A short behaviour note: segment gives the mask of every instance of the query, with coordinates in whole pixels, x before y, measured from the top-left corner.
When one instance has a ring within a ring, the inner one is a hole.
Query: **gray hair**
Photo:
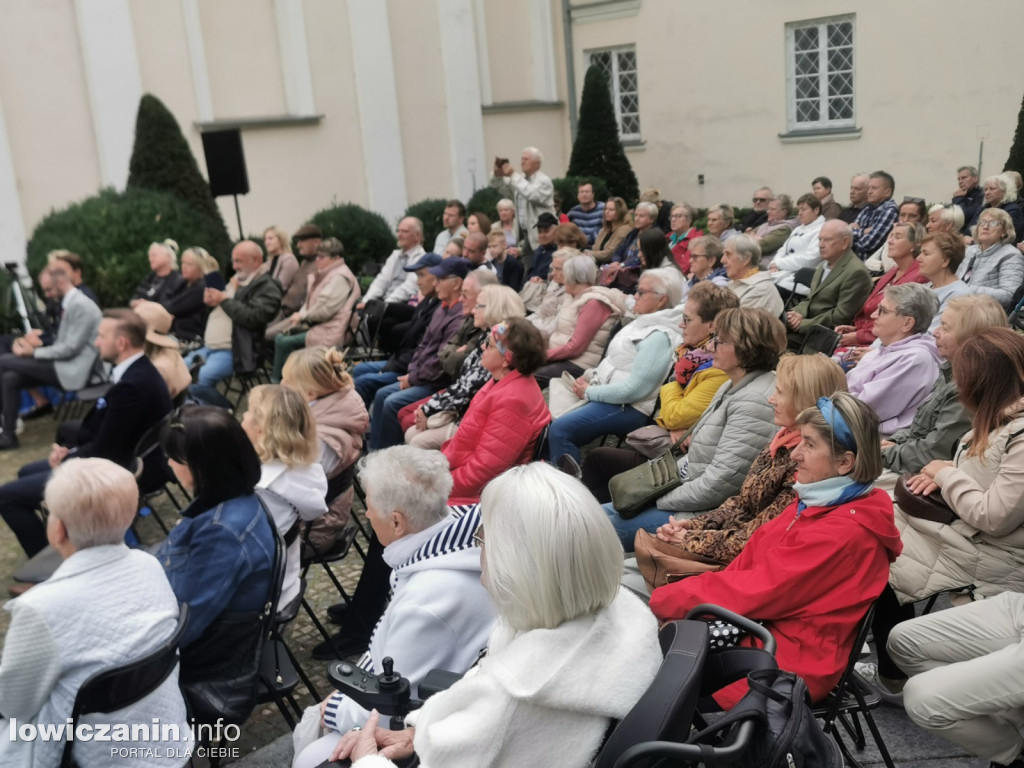
[[[396,512],[404,516],[412,533],[421,531],[439,522],[448,515],[447,500],[451,493],[453,483],[447,458],[440,451],[430,451],[407,445],[400,445],[372,452],[359,462],[359,476],[367,497],[367,507],[373,507],[379,519]]]
[[[642,210],[648,213],[652,220],[656,221],[659,213],[658,207],[654,203],[646,202],[639,202],[635,207],[635,211],[639,211]]]
[[[971,228],[971,235],[976,241],[978,238],[978,231],[980,224],[982,214],[1001,223],[1004,230],[1004,233],[1001,239],[1001,243],[1008,244],[1014,243],[1016,239],[1016,234],[1012,219],[1008,213],[999,206],[988,208],[983,208],[980,212],[975,226]]]
[[[121,543],[138,510],[138,488],[135,478],[129,471],[106,459],[93,458],[67,460],[55,468],[45,487],[44,500],[51,514],[64,525],[71,545],[77,550],[104,545]]]
[[[940,220],[951,225],[957,232],[963,228],[965,221],[964,213],[962,207],[956,204],[944,205],[940,203],[932,206],[928,211],[929,215],[938,212]]]
[[[692,206],[686,203],[678,203],[672,207],[670,213],[674,212],[678,209],[683,210],[691,224],[694,222],[697,217],[697,212]]]
[[[533,158],[535,160],[540,163],[543,163],[543,156],[541,152],[538,148],[534,147],[527,147],[522,150],[524,154],[525,153],[529,153]]]
[[[482,289],[477,301],[485,304],[484,321],[488,328],[508,319],[525,317],[526,313],[524,302],[518,293],[508,286],[493,284]]]
[[[564,281],[566,285],[582,284],[587,285],[596,285],[598,280],[598,268],[595,259],[589,255],[582,254],[573,256],[567,260],[563,266]]]
[[[177,242],[172,239],[168,238],[160,242],[152,242],[147,250],[154,248],[162,249],[166,252],[168,256],[173,269],[178,269],[178,259],[179,247]]]
[[[500,209],[505,208],[515,211],[515,206],[514,202],[510,199],[506,198],[501,198],[496,204],[496,209]]]
[[[939,307],[939,301],[932,289],[916,282],[886,287],[884,295],[893,302],[898,315],[914,318],[913,333],[924,333],[929,327]]]
[[[667,307],[675,307],[681,302],[683,291],[683,281],[679,269],[664,267],[644,271],[640,276],[640,280],[653,280],[657,287],[656,292],[668,299]]]
[[[828,221],[823,225],[822,230],[827,227],[838,237],[846,242],[848,247],[852,242],[853,236],[853,232],[849,224],[838,219],[833,219]]]
[[[761,249],[756,239],[749,235],[741,233],[733,236],[723,245],[724,249],[731,249],[738,256],[749,266],[759,265],[762,253]]]
[[[1004,188],[1004,195],[1003,202],[1013,202],[1017,200],[1018,196],[1018,189],[1016,180],[1011,173],[1005,172],[999,175]]]
[[[979,172],[977,168],[973,166],[969,165],[965,165],[957,168],[957,172],[958,174],[963,171],[967,171],[973,178],[979,178]]]
[[[1003,202],[1008,202],[1009,188],[1010,186],[1007,178],[1001,174],[997,174],[985,178],[982,184],[983,187],[989,185],[990,183],[995,184],[1003,191]]]
[[[755,190],[755,193],[764,191],[768,193],[768,197],[771,198],[775,196],[773,191],[770,187],[766,186],[762,186]]]
[[[483,490],[480,506],[485,538],[486,567],[482,580],[502,620],[513,629],[524,631],[540,628],[552,629],[576,618],[592,615],[608,607],[618,594],[622,570],[622,548],[609,519],[595,498],[579,481],[548,464],[539,462],[514,467],[490,482]]]
[[[735,216],[734,210],[731,206],[723,204],[719,204],[709,207],[707,213],[717,212],[721,214],[724,222],[729,226],[733,223]]]
[[[564,247],[555,251],[552,255],[552,262],[556,259],[567,260],[582,255],[578,249],[570,247]]]
[[[497,275],[494,271],[482,266],[470,271],[464,281],[464,285],[466,280],[473,279],[480,289],[490,285],[497,285],[499,282]]]
[[[408,216],[401,221],[407,221],[412,223],[415,232],[417,233],[421,240],[424,236],[424,231],[422,222],[419,218],[412,216]]]

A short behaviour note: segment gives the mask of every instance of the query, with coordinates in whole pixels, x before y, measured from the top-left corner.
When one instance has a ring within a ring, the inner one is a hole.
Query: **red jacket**
[[[808,507],[797,517],[797,501],[756,531],[737,558],[720,572],[706,573],[655,589],[649,605],[661,620],[683,619],[688,610],[702,603],[714,603],[752,619],[763,621],[778,643],[776,656],[779,667],[804,678],[814,703],[823,699],[838,681],[850,655],[858,623],[888,582],[889,566],[903,548],[894,520],[892,501],[884,491],[876,489],[865,496],[834,507]],[[745,680],[721,690],[714,698],[725,708],[731,708],[747,690]]]
[[[491,480],[513,466],[529,462],[533,454],[537,437],[550,420],[550,413],[535,379],[512,370],[499,381],[489,380],[472,399],[455,435],[442,446],[442,451],[449,461],[454,482],[449,504],[465,504],[477,502],[484,486]]]

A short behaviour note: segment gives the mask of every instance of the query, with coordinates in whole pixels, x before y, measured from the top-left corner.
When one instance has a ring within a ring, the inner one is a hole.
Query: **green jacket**
[[[868,270],[852,250],[848,250],[840,257],[823,282],[822,275],[825,264],[820,264],[814,274],[807,297],[792,309],[804,318],[797,331],[804,335],[813,325],[821,325],[830,328],[851,323],[854,317],[864,304],[873,287],[872,279]]]

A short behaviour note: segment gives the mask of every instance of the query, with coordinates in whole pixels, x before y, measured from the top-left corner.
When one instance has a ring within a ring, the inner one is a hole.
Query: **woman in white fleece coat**
[[[661,662],[656,620],[641,600],[619,587],[622,570],[622,549],[602,509],[578,481],[546,464],[534,463],[509,470],[486,486],[481,499],[482,525],[477,537],[482,546],[483,581],[500,615],[485,658],[458,683],[434,697],[408,719],[415,726],[404,731],[374,730],[375,744],[358,730],[343,737],[333,758],[352,757],[357,768],[389,767],[415,750],[423,768],[493,768],[519,766],[550,766],[582,768],[591,764],[611,720],[623,718],[649,686]]]
[[[301,547],[298,520],[312,521],[326,513],[327,480],[323,468],[317,461],[319,451],[315,422],[309,406],[299,393],[278,385],[260,385],[249,392],[248,408],[243,417],[242,426],[252,443],[261,462],[261,478],[256,487],[257,493],[274,520],[276,527],[286,544],[286,564],[278,610],[282,609],[298,598],[300,590]]]

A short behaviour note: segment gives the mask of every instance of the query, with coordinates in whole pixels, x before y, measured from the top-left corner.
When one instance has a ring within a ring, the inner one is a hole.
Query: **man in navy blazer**
[[[69,458],[84,457],[105,458],[132,470],[135,447],[143,435],[167,416],[173,406],[165,381],[144,353],[146,324],[134,311],[124,309],[104,310],[95,345],[104,360],[114,365],[111,377],[112,386],[103,398],[97,401],[76,430],[62,424],[60,432],[67,436],[66,444],[55,444],[48,459],[27,464],[19,470],[17,479],[0,487],[0,515],[15,534],[30,558],[47,545],[45,524],[36,513],[52,469]],[[158,450],[147,459],[142,480],[142,487],[154,487],[166,477],[166,460]]]

